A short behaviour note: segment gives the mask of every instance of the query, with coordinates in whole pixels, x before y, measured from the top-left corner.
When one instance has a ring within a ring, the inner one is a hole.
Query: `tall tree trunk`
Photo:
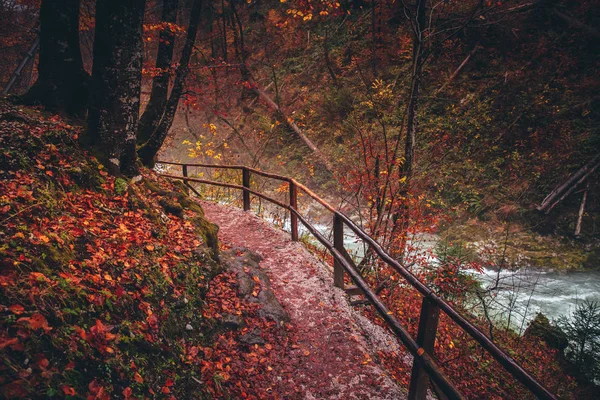
[[[409,184],[413,174],[415,138],[418,127],[417,114],[421,85],[423,62],[423,37],[426,26],[426,0],[417,0],[416,4],[415,17],[411,22],[413,34],[413,47],[412,64],[411,85],[409,99],[407,107],[407,133],[405,145],[405,159],[402,170],[403,175],[406,179],[406,183]]]
[[[138,173],[135,148],[138,125],[141,85],[142,45],[142,29],[145,0],[98,0],[96,7],[96,27],[94,45],[94,62],[92,76],[90,106],[88,118],[88,143],[110,172],[115,175],[122,173],[128,176],[132,176]]]
[[[182,52],[179,65],[177,69],[173,87],[159,124],[150,137],[138,150],[138,154],[143,164],[147,166],[153,167],[155,162],[156,155],[162,146],[166,138],[173,121],[183,89],[186,78],[189,72],[189,64],[197,34],[201,12],[202,0],[194,0],[190,16],[190,20],[186,38]]]
[[[167,102],[170,77],[170,71],[173,55],[175,37],[169,25],[176,23],[179,0],[163,0],[162,21],[167,24],[160,34],[159,43],[156,61],[156,68],[162,72],[153,79],[151,93],[149,101],[140,119],[138,130],[137,141],[138,144],[143,144],[147,141],[158,126]]]
[[[411,181],[414,173],[414,152],[416,135],[418,130],[418,124],[417,115],[423,68],[424,58],[424,32],[426,28],[426,12],[427,0],[417,0],[415,6],[414,12],[406,14],[411,16],[410,21],[413,37],[413,47],[412,62],[411,83],[407,107],[407,118],[404,162],[400,170],[400,179],[403,180],[402,185],[401,196],[404,200],[398,211],[393,217],[394,224],[398,224],[398,231],[401,236],[397,251],[398,254],[403,254],[405,250],[408,237],[408,231],[410,224],[410,212],[409,205]]]
[[[79,18],[80,0],[42,0],[40,14],[40,38],[39,75],[37,81],[24,97],[25,103],[40,103],[48,109],[74,116],[83,116],[87,105],[89,75],[85,72],[82,62],[79,40]]]

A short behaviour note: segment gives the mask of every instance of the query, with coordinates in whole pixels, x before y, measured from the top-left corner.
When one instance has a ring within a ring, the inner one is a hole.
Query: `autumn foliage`
[[[256,305],[249,305],[237,298],[235,276],[224,274],[213,280],[220,270],[215,261],[215,249],[207,247],[207,237],[216,233],[209,222],[197,223],[204,218],[200,206],[189,201],[180,187],[157,179],[148,171],[139,183],[114,178],[75,144],[80,129],[52,116],[44,116],[33,110],[20,111],[2,103],[0,109],[0,143],[5,152],[0,163],[0,216],[2,244],[0,249],[0,393],[9,398],[73,397],[93,399],[155,397],[162,398],[188,398],[190,393],[222,394],[231,377],[231,392],[256,397],[258,389],[243,387],[241,378],[259,375],[269,368],[263,361],[271,350],[286,348],[276,340],[259,350],[253,349],[243,358],[232,362],[237,351],[231,340],[233,333],[222,333],[218,320],[224,312],[244,315],[249,329],[254,324],[269,333],[269,323],[255,316]],[[170,202],[179,197],[182,207]]]

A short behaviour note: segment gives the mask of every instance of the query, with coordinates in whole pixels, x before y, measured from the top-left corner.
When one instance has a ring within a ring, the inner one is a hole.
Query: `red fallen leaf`
[[[65,370],[71,370],[75,368],[76,364],[74,361],[71,361],[65,366]]]
[[[142,376],[137,372],[134,375],[134,379],[137,383],[141,383],[140,384],[144,382],[144,380]]]
[[[9,308],[10,311],[17,315],[19,315],[23,313],[24,312],[24,308],[22,305],[16,304],[15,305],[11,305]]]
[[[151,328],[155,330],[158,329],[158,318],[156,317],[157,316],[153,314],[147,317],[147,321]]]
[[[17,380],[5,385],[0,388],[0,392],[7,398],[13,398],[26,397],[29,393],[26,387],[26,382],[23,380]]]
[[[0,340],[0,350],[4,349],[6,347],[15,345],[19,343],[19,339],[17,338],[13,338],[3,341]]]
[[[33,330],[43,329],[47,332],[53,329],[48,325],[48,322],[43,315],[37,313],[29,317],[24,317],[17,320],[18,323],[23,323],[27,322],[29,324],[29,328]]]
[[[49,280],[48,279],[44,274],[37,272],[31,272],[30,274],[30,278],[34,281],[40,281],[44,282]]]
[[[125,399],[129,399],[132,395],[132,391],[131,387],[126,387],[122,392],[123,395]]]
[[[172,387],[174,384],[174,382],[172,378],[167,378],[165,382],[165,386],[170,387]]]
[[[77,393],[76,392],[74,388],[67,385],[63,385],[62,388],[63,391],[65,395],[69,396],[73,396]]]
[[[40,368],[45,369],[50,365],[48,364],[50,364],[48,360],[43,354],[39,353],[34,356],[34,361]]]
[[[162,393],[165,394],[169,394],[170,392],[170,391],[169,387],[165,386],[163,386],[161,390]]]

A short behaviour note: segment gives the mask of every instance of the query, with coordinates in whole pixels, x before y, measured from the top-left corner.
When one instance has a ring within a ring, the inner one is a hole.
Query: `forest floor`
[[[275,373],[263,379],[271,379],[276,392],[290,395],[295,392],[299,398],[371,399],[404,398],[405,393],[375,361],[385,353],[402,354],[398,342],[384,330],[352,309],[343,291],[333,286],[332,271],[299,243],[291,241],[287,233],[273,228],[269,224],[253,214],[239,209],[207,202],[201,202],[207,218],[219,226],[219,238],[226,246],[247,248],[261,256],[260,267],[266,272],[275,296],[288,315],[297,340],[286,358],[279,361],[280,365],[270,364]]]

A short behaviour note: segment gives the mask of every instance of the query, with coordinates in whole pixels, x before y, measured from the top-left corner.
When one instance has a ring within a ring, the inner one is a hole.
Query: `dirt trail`
[[[260,265],[268,275],[277,298],[298,330],[301,338],[297,349],[292,352],[289,363],[297,369],[293,384],[302,389],[301,397],[308,399],[394,399],[405,398],[405,392],[372,360],[377,351],[399,351],[397,341],[381,328],[371,323],[350,307],[343,291],[334,287],[330,270],[300,244],[290,240],[288,233],[275,229],[254,214],[232,207],[202,201],[207,218],[218,225],[220,240],[232,246],[248,248],[263,257]],[[279,377],[270,377],[275,383]]]

